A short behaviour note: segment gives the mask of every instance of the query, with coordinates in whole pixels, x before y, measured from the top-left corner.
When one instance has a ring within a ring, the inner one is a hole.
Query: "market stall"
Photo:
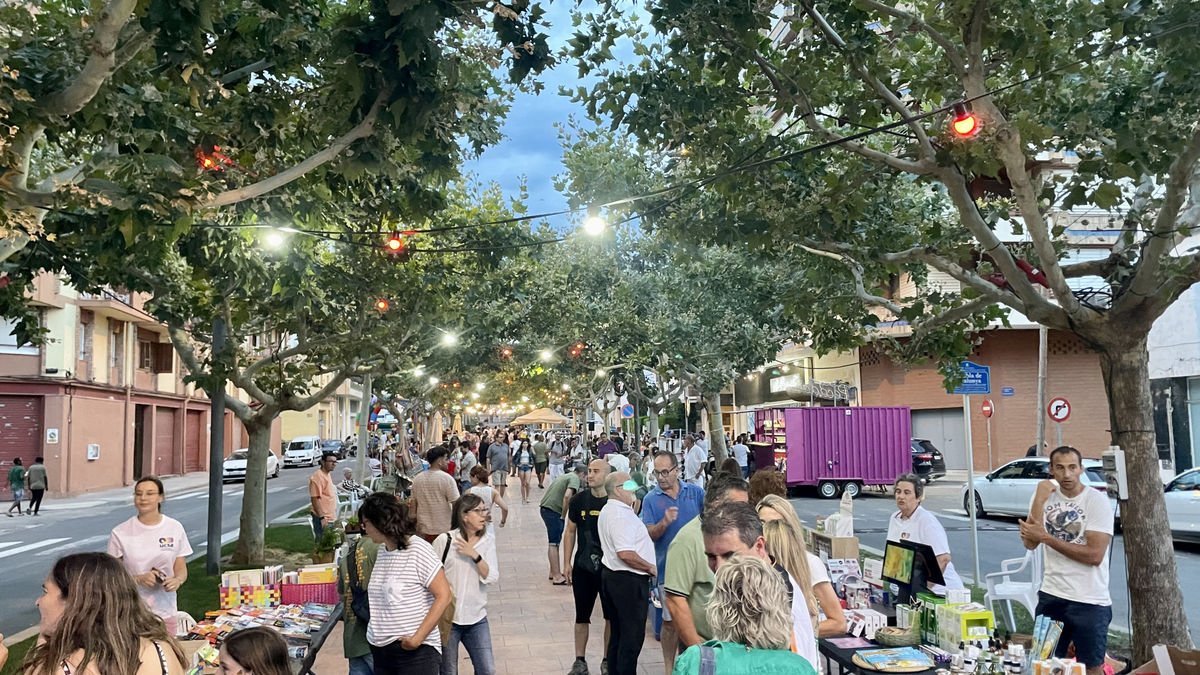
[[[223,640],[236,631],[258,626],[271,628],[279,632],[287,644],[292,670],[297,675],[314,675],[312,667],[317,655],[342,615],[342,607],[336,584],[336,567],[332,565],[310,565],[285,574],[281,566],[271,566],[260,569],[232,571],[223,574],[220,590],[220,608],[209,612],[182,639],[181,643],[190,661],[188,675],[216,674],[216,654]]]

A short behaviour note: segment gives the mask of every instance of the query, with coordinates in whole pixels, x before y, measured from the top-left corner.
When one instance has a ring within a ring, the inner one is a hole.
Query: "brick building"
[[[163,326],[143,310],[146,297],[110,290],[94,295],[80,293],[48,273],[38,277],[30,302],[40,309],[42,325],[50,331],[44,346],[17,345],[9,324],[0,319],[0,468],[9,467],[17,456],[28,466],[37,456],[45,457],[52,495],[68,495],[128,485],[142,475],[169,475],[208,470],[210,403],[203,392],[184,382],[182,369]],[[245,429],[227,412],[225,420],[225,453],[246,445]],[[272,446],[278,447],[278,424]],[[231,388],[229,395],[237,398],[241,393]]]
[[[930,440],[944,452],[948,469],[963,469],[967,466],[962,397],[945,393],[942,377],[933,364],[909,366],[898,364],[868,346],[860,350],[860,404],[867,406],[909,406],[912,410],[913,436]],[[996,328],[981,334],[982,341],[970,360],[991,367],[992,400],[995,411],[991,420],[992,468],[1023,455],[1036,438],[1038,332],[1036,327]],[[1110,444],[1108,406],[1097,355],[1073,334],[1050,330],[1048,340],[1046,400],[1059,396],[1067,398],[1072,408],[1071,416],[1062,426],[1062,442],[1078,447],[1086,457],[1097,457]],[[976,471],[988,470],[988,421],[980,411],[983,395],[971,399],[971,422]],[[1046,439],[1052,448],[1056,439],[1055,423],[1047,418]]]

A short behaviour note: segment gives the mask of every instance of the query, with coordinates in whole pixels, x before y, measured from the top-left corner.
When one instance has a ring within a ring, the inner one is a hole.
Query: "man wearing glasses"
[[[680,481],[680,468],[676,456],[670,452],[657,452],[653,460],[653,476],[658,484],[645,498],[642,505],[641,517],[654,544],[658,580],[664,579],[668,548],[682,527],[701,513],[705,494],[703,488]],[[678,639],[668,608],[655,609],[655,633],[659,634],[667,672],[671,672],[678,645]]]

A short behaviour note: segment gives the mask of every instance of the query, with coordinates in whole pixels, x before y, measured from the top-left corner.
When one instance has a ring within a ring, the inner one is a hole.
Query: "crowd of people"
[[[567,675],[588,675],[588,641],[603,640],[600,674],[636,674],[650,625],[661,646],[666,674],[816,673],[818,638],[843,634],[847,623],[824,562],[806,549],[802,525],[777,471],[759,471],[748,481],[739,457],[691,471],[700,438],[685,436],[679,453],[603,433],[591,439],[496,429],[453,439],[394,462],[398,470],[415,466],[407,493],[359,491],[352,475],[333,485],[336,456],[325,456],[309,482],[314,532],[333,521],[332,494],[347,485],[362,497],[356,514],[365,536],[351,540],[339,563],[339,584],[346,597],[344,647],[350,674],[456,675],[462,646],[476,674],[496,673],[488,615],[488,590],[502,577],[495,531],[508,522],[507,479],[518,475],[523,504],[529,504],[535,478],[547,541],[548,583],[572,588],[574,661]],[[59,558],[45,580],[39,601],[40,639],[21,664],[25,675],[182,673],[184,661],[178,643],[176,592],[187,580],[186,557],[193,551],[181,523],[161,513],[166,491],[160,479],[147,476],[134,484],[134,515],[113,529],[106,553],[76,553]],[[1108,499],[1081,483],[1082,457],[1067,445],[1049,453],[1053,481],[1043,481],[1019,532],[1027,549],[1046,549],[1037,613],[1064,623],[1059,656],[1071,649],[1091,675],[1102,673],[1111,608],[1106,567],[1114,517]],[[936,517],[923,508],[924,482],[906,473],[893,483],[897,511],[888,521],[888,540],[927,544],[933,550],[943,583],[927,589],[938,594],[964,586],[954,567],[946,534]],[[223,643],[220,673],[288,673],[286,645],[273,630],[242,630]],[[604,630],[592,633],[592,618],[598,601]]]

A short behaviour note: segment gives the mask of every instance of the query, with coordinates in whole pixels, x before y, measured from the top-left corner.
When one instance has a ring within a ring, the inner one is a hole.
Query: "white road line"
[[[39,556],[46,556],[56,554],[66,550],[78,549],[84,547],[109,541],[109,535],[99,535],[71,542],[55,548],[36,552],[34,555]]]
[[[0,551],[0,559],[28,551],[49,546],[69,540],[69,538],[54,538],[10,549],[4,551]]]
[[[1,549],[16,545],[22,542],[18,541],[15,541],[17,542],[0,542],[0,549]]]
[[[935,513],[936,516],[964,522],[970,522],[970,517],[949,513],[943,511]]]
[[[269,488],[266,492],[269,494],[282,492],[290,490],[297,489],[296,488],[285,486],[275,487]]]

